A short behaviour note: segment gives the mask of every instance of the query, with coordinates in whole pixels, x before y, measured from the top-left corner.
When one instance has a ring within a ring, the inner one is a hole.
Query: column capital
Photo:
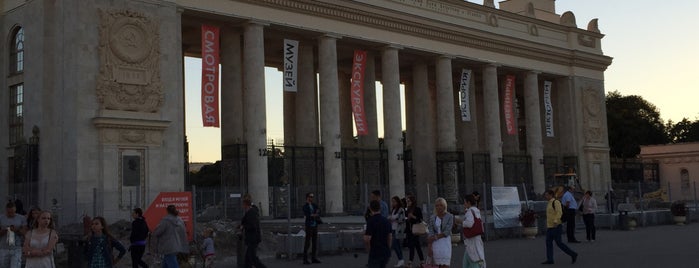
[[[442,54],[435,57],[438,59],[447,59],[452,60],[456,58],[454,55],[444,54]]]
[[[257,25],[265,27],[270,25],[270,23],[259,20],[251,19],[252,20],[248,20],[240,24],[243,26],[250,26]]]
[[[526,75],[538,75],[542,73],[541,71],[533,70],[528,70],[527,72],[526,70]]]
[[[502,66],[503,65],[499,63],[494,61],[487,61],[485,62],[484,63],[484,67],[492,67],[497,68]]]
[[[318,36],[317,39],[327,38],[338,39],[342,39],[343,36],[339,34],[333,33],[325,33],[323,34]]]
[[[386,50],[391,49],[402,50],[404,47],[400,45],[396,44],[388,44],[386,45],[382,47],[381,46],[381,50]]]

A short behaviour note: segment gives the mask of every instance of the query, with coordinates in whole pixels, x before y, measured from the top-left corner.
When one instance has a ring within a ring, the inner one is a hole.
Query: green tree
[[[673,143],[691,142],[695,142],[699,141],[699,120],[691,121],[684,117],[682,120],[674,124],[671,120],[668,122],[666,128],[667,128],[669,141]]]
[[[635,95],[623,96],[617,90],[607,93],[606,100],[607,116],[610,148],[612,156],[622,158],[635,158],[640,152],[640,145],[664,144],[668,142],[668,138],[665,125],[656,106],[647,101],[640,96]]]

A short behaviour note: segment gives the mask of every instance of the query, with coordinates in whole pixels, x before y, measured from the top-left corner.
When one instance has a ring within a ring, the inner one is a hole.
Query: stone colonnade
[[[482,114],[478,120],[483,120],[483,130],[457,128],[457,95],[454,90],[453,63],[457,60],[447,55],[436,55],[432,57],[419,57],[408,64],[400,65],[401,53],[409,53],[399,46],[387,44],[374,52],[369,48],[365,80],[365,109],[370,135],[359,137],[359,148],[378,148],[378,139],[375,82],[378,75],[383,86],[384,146],[388,154],[388,196],[404,196],[406,189],[405,166],[401,156],[404,152],[403,143],[408,143],[412,151],[414,173],[418,199],[427,197],[420,187],[434,182],[437,168],[436,152],[456,152],[459,136],[465,136],[459,145],[466,147],[479,147],[479,138],[469,136],[481,133],[485,136],[483,150],[488,152],[491,182],[494,187],[504,185],[502,130],[498,64],[469,62],[475,74],[481,74],[482,98]],[[337,155],[347,141],[351,141],[351,117],[347,119],[347,106],[340,105],[347,97],[341,90],[349,90],[349,76],[338,69],[338,42],[343,42],[340,36],[324,35],[316,37],[316,43],[304,42],[299,46],[298,77],[298,91],[294,93],[284,92],[285,144],[293,146],[323,147],[325,213],[343,213],[343,182],[342,161]],[[266,25],[251,21],[242,27],[242,33],[224,27],[221,47],[222,77],[222,145],[247,144],[247,190],[263,208],[269,207],[268,161],[261,150],[266,148],[265,66],[264,35]],[[533,160],[531,165],[535,193],[544,192],[543,148],[539,92],[539,72],[518,71],[524,75],[524,93],[527,131],[526,150]],[[452,201],[458,201],[457,168],[455,164],[442,171],[446,198]],[[401,121],[403,114],[401,110],[400,88],[402,76],[406,92],[407,140],[403,140]],[[473,81],[470,86],[472,114],[477,113]],[[436,75],[431,83],[429,73],[432,67]],[[476,152],[480,148],[470,148],[462,151]],[[380,72],[376,72],[376,64],[380,64]],[[468,122],[475,129],[479,124]],[[268,215],[270,211],[263,209],[263,214]],[[317,59],[317,70],[314,63]]]

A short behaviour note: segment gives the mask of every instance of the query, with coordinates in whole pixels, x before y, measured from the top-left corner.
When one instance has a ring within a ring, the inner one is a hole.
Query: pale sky
[[[612,64],[605,72],[605,88],[607,92],[617,90],[624,95],[640,95],[659,109],[663,120],[672,120],[676,122],[685,117],[694,120],[699,119],[699,106],[694,103],[699,99],[699,86],[694,76],[699,76],[699,32],[699,22],[696,13],[699,8],[699,1],[688,0],[659,1],[655,0],[556,0],[556,13],[561,14],[566,11],[572,11],[575,15],[578,27],[585,29],[591,19],[598,18],[600,31],[606,35],[602,40],[603,53],[614,58]],[[199,59],[185,58],[185,75],[187,135],[190,149],[190,162],[213,162],[220,159],[220,128],[202,128],[200,100],[200,87],[201,65]],[[275,69],[268,68],[265,75],[266,79],[267,133],[269,138],[282,139],[283,135],[281,74]],[[381,122],[381,92],[377,91],[379,118]],[[470,2],[483,3],[480,0]]]

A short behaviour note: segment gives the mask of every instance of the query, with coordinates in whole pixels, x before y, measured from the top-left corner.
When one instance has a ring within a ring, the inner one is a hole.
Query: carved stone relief
[[[99,52],[100,56],[100,67],[97,82],[97,96],[102,109],[153,113],[158,112],[162,105],[164,99],[162,85],[160,80],[158,23],[140,13],[126,10],[112,11],[99,10],[101,19]]]
[[[100,132],[100,142],[104,144],[129,145],[160,146],[162,143],[163,130],[167,128],[170,122],[166,121],[157,121],[133,119],[125,119],[105,118],[93,118],[93,122]]]
[[[586,141],[589,143],[603,144],[605,134],[602,116],[607,116],[602,113],[602,106],[604,102],[603,96],[598,89],[588,87],[583,90],[583,107],[584,111],[583,115],[585,134]]]

